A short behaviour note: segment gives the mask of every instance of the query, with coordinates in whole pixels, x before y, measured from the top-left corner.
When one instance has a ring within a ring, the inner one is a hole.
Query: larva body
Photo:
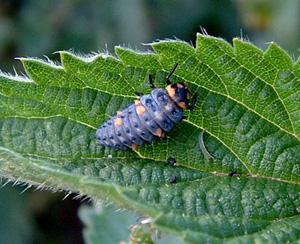
[[[177,63],[170,73],[166,76],[166,81],[168,85],[166,88],[155,88],[152,82],[151,76],[149,76],[150,86],[152,89],[150,94],[145,95],[140,93],[136,93],[140,98],[140,100],[135,100],[133,104],[130,105],[122,111],[117,111],[117,115],[112,117],[99,127],[96,132],[96,138],[103,146],[126,150],[126,149],[130,148],[134,149],[138,146],[143,146],[145,142],[151,143],[155,136],[160,137],[164,137],[165,133],[171,131],[175,123],[179,123],[183,118],[183,109],[193,109],[196,101],[196,93],[193,98],[193,102],[191,106],[189,104],[189,99],[190,93],[187,87],[182,83],[175,83],[173,84],[168,80],[177,67]]]

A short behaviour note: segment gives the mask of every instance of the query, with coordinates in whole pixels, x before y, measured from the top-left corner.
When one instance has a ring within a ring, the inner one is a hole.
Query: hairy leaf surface
[[[0,171],[2,176],[29,184],[68,190],[99,199],[107,199],[120,207],[129,208],[153,219],[153,224],[161,230],[180,236],[188,243],[246,243],[263,242],[282,243],[300,240],[299,208],[300,202],[300,61],[294,62],[289,55],[274,43],[264,52],[247,42],[237,39],[233,39],[233,47],[224,40],[198,34],[195,48],[184,42],[175,40],[161,41],[151,44],[154,53],[141,53],[121,47],[115,49],[117,57],[106,54],[92,55],[88,57],[81,57],[69,52],[60,52],[61,65],[46,61],[28,58],[21,59],[29,78],[0,75]],[[174,127],[165,139],[160,139],[134,151],[117,151],[100,146],[95,139],[96,128],[119,110],[126,107],[136,99],[134,91],[150,93],[148,77],[151,73],[157,87],[165,87],[165,77],[175,63],[179,64],[170,81],[183,82],[188,85],[193,94],[198,92],[198,99],[194,111],[185,111],[186,119]],[[215,160],[206,160],[201,150],[198,137],[204,129],[204,144]],[[175,157],[180,166],[175,168],[164,162],[169,157]],[[236,169],[238,176],[226,176],[231,169]],[[177,183],[169,183],[171,176],[177,176]]]

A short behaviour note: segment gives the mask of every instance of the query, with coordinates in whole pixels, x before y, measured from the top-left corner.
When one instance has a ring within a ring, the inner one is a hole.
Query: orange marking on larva
[[[190,95],[191,94],[187,93],[187,99],[190,99]]]
[[[167,93],[169,96],[170,97],[174,97],[175,95],[175,88],[172,88],[171,85],[169,85],[165,88],[167,92]]]
[[[178,89],[179,88],[183,88],[183,85],[182,85],[178,83],[177,84]]]
[[[176,103],[177,105],[183,109],[186,109],[187,108],[186,103],[182,102],[178,102],[180,103]]]
[[[135,105],[138,105],[142,102],[140,100],[134,100]]]
[[[122,115],[123,113],[123,111],[119,111],[121,110],[117,111],[117,115]]]
[[[115,118],[114,120],[114,124],[115,126],[119,126],[122,125],[122,118]]]
[[[137,144],[133,144],[129,147],[133,150],[135,150],[136,149],[138,145]]]
[[[161,137],[163,133],[162,129],[159,127],[158,127],[153,134],[157,136]]]
[[[145,107],[140,105],[141,106],[137,106],[136,109],[137,114],[139,115],[143,114],[146,110]]]
[[[162,131],[161,136],[163,138],[165,138],[166,135],[164,131]]]

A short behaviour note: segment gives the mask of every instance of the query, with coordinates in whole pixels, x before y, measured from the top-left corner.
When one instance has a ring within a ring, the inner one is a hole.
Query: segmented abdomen
[[[173,128],[174,124],[180,122],[182,117],[182,109],[174,103],[174,102],[167,94],[165,88],[156,88],[151,91],[151,94],[141,96],[140,100],[135,100],[135,103],[131,105],[122,111],[118,111],[116,116],[114,116],[99,127],[96,132],[96,137],[101,145],[125,150],[130,147],[134,149],[138,145],[143,146],[144,142],[151,142],[155,136],[163,137],[164,132],[168,132]]]

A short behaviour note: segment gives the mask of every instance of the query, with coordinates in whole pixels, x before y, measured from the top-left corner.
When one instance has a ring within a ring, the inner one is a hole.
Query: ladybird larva
[[[193,96],[192,103],[189,105],[190,96],[190,92],[187,86],[183,83],[171,83],[170,78],[176,69],[178,64],[176,63],[165,79],[167,84],[166,88],[156,88],[153,83],[151,75],[149,75],[149,81],[151,90],[150,94],[145,95],[141,93],[137,92],[135,94],[140,97],[140,100],[135,100],[133,104],[130,105],[122,111],[117,111],[117,115],[112,117],[97,128],[96,134],[96,138],[103,146],[126,150],[126,149],[131,148],[134,150],[137,146],[143,146],[145,142],[151,143],[154,137],[164,137],[166,132],[170,132],[175,123],[179,123],[184,118],[183,113],[184,109],[192,110],[194,109],[197,97],[197,93]]]

